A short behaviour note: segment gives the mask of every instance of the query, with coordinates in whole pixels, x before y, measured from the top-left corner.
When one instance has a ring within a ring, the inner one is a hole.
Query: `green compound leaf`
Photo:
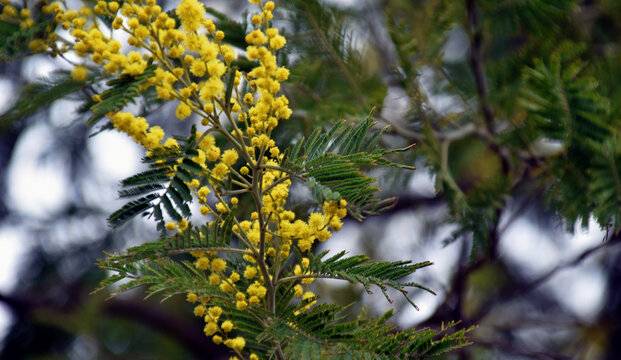
[[[202,167],[191,159],[196,154],[192,151],[182,146],[182,150],[178,148],[162,148],[153,150],[149,156],[142,160],[153,168],[122,180],[122,188],[119,192],[120,198],[129,198],[137,196],[143,196],[142,198],[132,201],[111,215],[108,220],[109,224],[114,228],[121,226],[137,215],[146,211],[151,210],[147,215],[153,215],[157,223],[157,227],[164,235],[165,229],[165,221],[162,210],[175,221],[180,221],[185,217],[191,216],[191,210],[188,204],[192,201],[192,193],[186,182],[190,182],[195,176],[203,171]],[[186,140],[181,140],[182,145],[187,145],[186,142],[193,142],[193,138]]]
[[[363,167],[381,166],[411,169],[415,168],[388,161],[384,156],[393,152],[405,151],[410,148],[391,150],[376,149],[375,144],[386,128],[368,135],[375,123],[370,116],[356,126],[346,126],[344,121],[339,122],[327,132],[317,128],[310,136],[308,140],[302,139],[286,152],[285,160],[281,166],[294,175],[305,180],[315,200],[319,203],[325,201],[345,199],[348,203],[348,211],[355,219],[362,220],[367,214],[376,214],[380,211],[385,209],[393,203],[393,199],[382,200],[375,197],[380,188],[373,185],[376,180],[368,176],[362,171]]]
[[[397,290],[404,296],[411,305],[418,309],[408,294],[406,287],[415,287],[429,292],[435,294],[432,290],[418,283],[412,282],[403,283],[399,281],[417,271],[419,269],[433,264],[428,261],[417,263],[413,263],[410,261],[400,261],[392,262],[384,261],[374,262],[364,255],[358,255],[345,258],[346,252],[344,251],[324,260],[324,257],[328,254],[327,250],[318,255],[308,254],[310,264],[308,274],[303,275],[303,277],[314,278],[325,278],[346,280],[352,283],[363,285],[366,291],[370,293],[372,284],[379,287],[383,294],[390,303],[392,301],[387,291],[390,288]],[[295,277],[284,279],[300,279],[300,277]]]
[[[145,69],[143,73],[137,76],[125,75],[121,75],[118,79],[114,79],[107,82],[110,87],[101,93],[101,102],[94,104],[91,108],[92,114],[87,121],[87,126],[93,126],[100,120],[110,112],[114,112],[119,111],[125,107],[128,103],[135,103],[135,98],[139,96],[141,92],[141,86],[147,82],[149,78],[153,76],[157,67],[155,64],[149,64]]]
[[[0,117],[0,123],[9,123],[34,114],[43,108],[50,105],[57,100],[67,97],[69,95],[79,91],[85,87],[85,83],[76,81],[72,79],[68,71],[56,71],[45,77],[24,87],[16,104],[7,113]]]

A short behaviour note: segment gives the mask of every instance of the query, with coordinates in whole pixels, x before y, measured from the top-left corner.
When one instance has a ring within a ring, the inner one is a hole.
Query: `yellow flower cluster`
[[[290,175],[280,168],[283,156],[272,137],[273,130],[292,115],[288,99],[280,93],[282,84],[290,75],[289,70],[277,64],[276,52],[286,46],[286,40],[271,23],[275,6],[272,1],[249,0],[260,7],[260,12],[250,17],[256,28],[247,34],[245,55],[259,65],[245,74],[232,67],[237,54],[232,47],[223,43],[225,36],[207,16],[203,4],[197,0],[182,0],[176,8],[174,17],[163,11],[155,0],[131,0],[123,2],[98,1],[92,9],[66,10],[60,1],[44,5],[43,12],[54,16],[54,20],[74,38],[72,50],[84,59],[84,63],[76,66],[70,74],[75,81],[90,81],[89,70],[94,63],[113,76],[141,76],[151,63],[157,67],[141,89],[154,88],[158,98],[176,103],[175,115],[180,121],[194,115],[205,128],[196,132],[196,155],[191,159],[202,166],[202,175],[186,182],[198,201],[201,213],[221,222],[239,203],[235,195],[252,193],[256,208],[248,220],[236,221],[232,230],[241,243],[236,253],[243,252],[244,266],[235,268],[216,252],[193,248],[194,268],[203,273],[205,281],[186,297],[188,302],[195,303],[194,314],[205,320],[204,332],[217,344],[222,343],[238,353],[245,347],[245,338],[228,335],[235,330],[235,324],[226,318],[222,301],[236,306],[230,311],[245,311],[254,307],[266,308],[278,277],[285,273],[291,275],[294,295],[308,301],[302,311],[315,304],[315,294],[307,289],[312,280],[308,259],[290,269],[284,269],[294,246],[302,252],[308,252],[316,241],[325,241],[342,226],[342,219],[347,215],[346,200],[324,202],[320,210],[303,219],[286,209],[292,183]],[[165,139],[164,130],[158,126],[150,126],[146,119],[123,111],[106,114],[116,129],[125,133],[149,151],[164,146],[168,149],[180,148],[175,138]],[[128,35],[127,44],[122,44],[105,31],[101,31],[94,15],[105,15],[112,19],[112,28]],[[183,233],[191,227],[187,219],[165,224],[165,230]],[[2,14],[27,18],[28,13],[19,14],[6,4]],[[219,148],[214,135],[222,136],[230,148]],[[53,47],[47,43],[30,45],[42,49]],[[217,198],[216,204],[210,204],[208,196]],[[229,82],[225,78],[231,79],[233,88],[227,89]],[[94,101],[101,101],[101,97],[95,94]],[[215,300],[214,290],[219,298]]]
[[[2,9],[0,12],[0,16],[8,20],[8,19],[13,20],[10,22],[15,22],[19,23],[20,30],[26,29],[31,27],[34,25],[34,21],[32,20],[31,13],[29,9],[25,8],[19,10],[14,6],[10,5],[10,0],[2,0],[1,3]]]
[[[195,293],[188,293],[186,300],[191,303],[200,303],[194,307],[194,316],[203,317],[205,323],[204,332],[207,336],[211,336],[214,343],[219,344],[223,343],[230,348],[236,351],[241,351],[245,345],[245,339],[242,337],[229,337],[229,333],[234,329],[234,323],[229,320],[220,321],[224,311],[220,306],[208,306],[211,299],[208,295],[200,297]],[[211,273],[208,277],[210,286],[218,286],[223,292],[227,293],[231,292],[236,288],[235,283],[240,280],[240,275],[233,271],[228,277],[224,275],[228,263],[223,259],[216,256],[214,252],[207,253],[199,251],[191,253],[197,258],[194,264],[197,269],[207,271]],[[207,289],[201,289],[202,292]]]
[[[33,18],[38,18],[38,13],[33,15],[31,10],[27,6],[26,2],[22,3],[24,7],[20,9],[15,3],[11,4],[10,0],[0,0],[0,17],[3,23],[14,24],[19,25],[20,30],[24,30],[32,28],[35,24]],[[31,40],[28,45],[30,50],[34,52],[48,52],[54,56],[59,53],[56,43],[58,36],[54,33],[51,25],[47,25],[44,34],[36,34],[41,37]],[[48,7],[47,0],[38,0],[36,1],[42,5],[42,9],[44,10]]]
[[[152,149],[160,145],[160,143],[164,136],[164,132],[162,128],[158,126],[149,127],[149,125],[146,119],[142,117],[134,117],[130,112],[118,112],[110,116],[111,122],[117,130],[127,133],[129,135],[137,142],[147,149]]]

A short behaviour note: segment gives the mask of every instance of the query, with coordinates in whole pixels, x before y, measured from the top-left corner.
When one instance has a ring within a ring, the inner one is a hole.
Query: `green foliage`
[[[3,16],[0,20],[0,61],[5,62],[12,61],[26,56],[33,55],[33,53],[29,46],[30,41],[42,38],[45,34],[50,32],[50,29],[54,29],[56,25],[52,20],[45,20],[35,23],[32,27],[21,29],[18,23],[13,22],[7,17]]]
[[[291,54],[287,59],[291,63],[285,63],[291,70],[291,80],[287,87],[296,103],[296,108],[300,110],[294,115],[308,121],[326,123],[345,116],[360,116],[373,107],[380,106],[386,93],[386,87],[381,80],[381,76],[373,66],[366,61],[367,57],[373,58],[374,54],[363,52],[355,42],[354,32],[347,24],[359,15],[341,10],[314,0],[282,2],[288,11],[280,13],[282,19],[291,29],[288,39],[290,45],[286,49]]]
[[[232,239],[233,216],[229,214],[222,223],[212,222],[208,225],[194,226],[190,224],[188,229],[182,233],[177,233],[168,237],[162,237],[157,241],[145,243],[128,249],[124,252],[101,262],[105,266],[113,263],[117,265],[124,264],[129,264],[133,262],[148,259],[172,256],[180,254],[185,254],[197,251],[225,251],[230,250],[230,243]]]
[[[328,254],[328,250],[316,255],[309,255],[310,263],[309,270],[310,274],[305,276],[310,277],[340,279],[363,285],[367,292],[371,294],[371,285],[375,285],[379,287],[388,301],[392,302],[387,292],[389,287],[401,292],[408,301],[413,306],[418,309],[412,300],[407,294],[405,287],[416,287],[435,294],[432,290],[420,284],[414,282],[402,283],[396,282],[399,280],[414,273],[418,269],[431,265],[429,261],[413,264],[409,261],[387,262],[388,261],[372,262],[366,255],[359,255],[351,257],[344,257],[346,253],[345,251],[339,253],[327,259],[321,260]]]
[[[380,149],[376,148],[376,142],[386,129],[374,132],[369,139],[368,134],[375,123],[370,116],[355,126],[345,126],[345,121],[339,122],[326,132],[318,128],[311,134],[308,140],[302,138],[291,148],[283,166],[296,176],[306,179],[315,199],[319,203],[328,200],[335,200],[346,199],[349,205],[350,215],[361,220],[368,214],[376,214],[390,206],[392,199],[380,200],[375,197],[378,188],[372,185],[376,181],[363,173],[359,168],[367,166],[382,166],[412,169],[412,167],[391,162],[384,157],[387,154],[409,150],[408,148],[392,150]]]
[[[616,175],[614,156],[609,145],[612,133],[610,125],[605,122],[609,110],[608,101],[597,92],[598,82],[590,76],[583,74],[585,65],[579,61],[563,61],[563,49],[552,55],[547,65],[541,61],[535,61],[535,68],[526,68],[524,72],[525,85],[522,92],[521,105],[529,111],[524,128],[520,129],[522,138],[528,137],[531,142],[539,138],[551,139],[560,142],[562,148],[551,160],[550,170],[555,178],[547,195],[554,210],[563,215],[568,221],[568,225],[573,224],[579,217],[586,221],[593,212],[601,225],[605,227],[610,221],[618,225],[618,213],[614,204],[610,207],[607,202],[601,201],[614,199],[614,186]],[[592,159],[604,158],[605,166],[599,159],[596,166],[599,170],[591,171]],[[621,229],[615,224],[615,230]],[[567,193],[574,194],[568,197]]]
[[[36,82],[30,83],[24,87],[15,105],[6,113],[0,117],[0,123],[10,124],[14,121],[22,119],[33,115],[38,111],[45,107],[50,105],[57,100],[64,98],[84,88],[85,84],[72,79],[68,71],[57,71]]]
[[[354,321],[345,321],[346,308],[332,304],[320,304],[300,313],[300,310],[316,300],[312,298],[288,305],[283,301],[272,322],[266,325],[263,320],[268,315],[261,307],[253,307],[243,312],[227,306],[226,299],[219,287],[210,285],[204,273],[188,262],[177,262],[164,257],[177,252],[171,246],[177,239],[172,238],[154,243],[147,243],[130,249],[124,254],[100,260],[99,266],[117,273],[101,283],[102,289],[122,279],[131,279],[121,284],[113,295],[143,286],[148,297],[159,293],[165,299],[175,295],[191,292],[208,295],[214,304],[227,308],[227,315],[236,325],[236,332],[244,337],[252,346],[254,351],[265,356],[273,356],[269,344],[275,342],[280,343],[287,358],[306,359],[359,359],[423,359],[435,357],[447,351],[470,344],[465,334],[471,329],[454,330],[455,322],[438,331],[428,329],[399,331],[386,322],[392,315],[392,310],[379,319],[360,318]],[[371,262],[364,256],[345,257],[343,252],[324,260],[326,252],[310,258],[309,273],[302,277],[329,278],[341,279],[363,284],[368,291],[371,284],[379,286],[386,296],[386,287],[395,288],[407,297],[404,287],[418,287],[430,291],[418,284],[409,282],[403,284],[396,282],[431,263],[427,262],[415,264],[407,262]],[[184,247],[183,252],[202,250],[228,250],[209,246],[202,247],[194,229],[187,238],[194,239],[191,247]],[[282,296],[288,294],[290,279],[282,278],[280,287]],[[144,261],[139,259],[159,257],[158,262]],[[251,281],[242,279],[243,286],[247,286]],[[291,298],[286,296],[282,300]]]
[[[619,166],[621,163],[621,143],[617,137],[609,139],[601,146],[599,154],[594,158],[590,168],[588,170],[592,180],[589,185],[589,195],[593,200],[595,205],[594,214],[597,218],[602,226],[612,229],[616,232],[621,228],[621,169]]]
[[[101,93],[101,102],[97,103],[90,107],[92,114],[87,121],[87,125],[92,126],[109,113],[122,110],[128,103],[135,103],[135,99],[140,95],[142,91],[141,86],[145,84],[149,78],[153,76],[155,72],[156,66],[150,63],[141,75],[135,76],[125,74],[116,79],[110,80],[105,84],[110,87]]]
[[[152,168],[121,181],[122,188],[119,192],[120,198],[131,198],[140,196],[140,198],[129,202],[120,209],[111,214],[107,221],[115,228],[124,224],[132,218],[151,209],[159,231],[165,232],[165,223],[163,212],[176,221],[180,220],[191,215],[191,211],[188,205],[192,200],[192,194],[187,182],[191,182],[194,177],[204,171],[202,167],[191,159],[199,155],[196,149],[196,132],[193,128],[193,135],[187,139],[179,139],[181,147],[163,148],[154,150],[142,160]]]

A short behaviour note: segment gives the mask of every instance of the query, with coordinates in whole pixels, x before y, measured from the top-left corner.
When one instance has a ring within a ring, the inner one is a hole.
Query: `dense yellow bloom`
[[[223,343],[228,347],[238,351],[241,351],[245,346],[245,339],[242,337],[237,337],[233,339],[228,339]]]
[[[199,305],[194,308],[194,315],[200,317],[201,317],[205,314],[206,310],[206,307],[203,305]]]
[[[244,277],[248,279],[251,279],[255,277],[257,273],[257,268],[252,266],[246,266],[244,273]]]
[[[249,218],[234,218],[233,232],[239,241],[245,265],[238,269],[236,255],[222,259],[225,249],[204,248],[203,242],[192,254],[195,259],[193,265],[206,279],[192,284],[185,300],[196,305],[192,312],[205,320],[204,332],[216,344],[224,344],[237,352],[245,348],[245,338],[229,336],[235,325],[229,319],[219,323],[224,310],[214,304],[221,304],[228,312],[233,303],[238,311],[245,311],[250,306],[265,307],[268,302],[268,283],[278,270],[286,277],[291,275],[308,276],[292,287],[294,296],[313,301],[304,308],[314,305],[314,293],[306,291],[311,281],[308,258],[290,268],[289,262],[293,251],[310,251],[316,241],[324,241],[341,228],[343,218],[347,215],[346,202],[328,202],[307,217],[287,210],[291,181],[286,173],[278,170],[284,158],[272,135],[275,128],[293,114],[287,97],[281,94],[281,83],[290,78],[290,70],[277,64],[277,51],[287,44],[277,28],[270,27],[275,6],[273,1],[249,0],[262,9],[250,18],[255,27],[246,36],[246,56],[259,64],[249,72],[237,71],[232,64],[238,50],[223,42],[229,38],[206,17],[206,10],[200,0],[182,0],[175,11],[174,19],[152,0],[120,2],[95,0],[94,13],[111,17],[114,35],[100,29],[90,10],[66,11],[61,3],[45,4],[42,9],[73,37],[72,50],[88,64],[96,63],[111,76],[127,75],[140,78],[150,62],[156,68],[139,91],[154,91],[159,99],[178,102],[175,111],[176,118],[182,120],[196,113],[205,127],[194,134],[199,143],[189,144],[166,135],[161,127],[149,125],[146,118],[120,111],[107,114],[113,126],[150,151],[163,146],[172,153],[181,153],[193,145],[191,159],[200,165],[199,171],[183,179],[199,202],[200,213],[209,217],[208,228],[223,229],[222,222],[236,207],[243,208],[248,204],[236,198],[259,188],[256,209],[249,210]],[[55,44],[51,38],[33,40],[29,45],[33,51],[49,51]],[[189,236],[189,222],[183,220],[177,223],[167,222],[164,228]],[[27,10],[19,14],[13,6],[5,5],[3,15],[21,16],[22,26],[27,26],[31,20]],[[70,74],[75,81],[86,81],[89,75],[85,66],[76,66]],[[182,166],[180,158],[177,163],[172,162],[171,174]],[[124,44],[112,38],[120,39],[115,32],[125,32]],[[230,104],[224,102],[225,90],[231,90]],[[219,147],[214,136],[229,142]],[[204,242],[207,235],[199,234],[199,238]],[[257,355],[251,354],[249,359],[258,360]],[[93,101],[102,101],[98,95]],[[217,294],[206,293],[215,290]]]
[[[224,88],[224,85],[221,79],[216,77],[210,77],[207,81],[203,82],[200,88],[199,95],[201,100],[205,102],[210,102],[216,97],[222,93]]]
[[[176,7],[176,13],[179,17],[182,27],[188,32],[194,32],[198,30],[201,25],[201,21],[203,18],[205,13],[205,9],[203,4],[196,0],[184,0]]]
[[[77,66],[72,70],[71,75],[72,79],[78,82],[85,82],[88,77],[88,72],[86,68],[82,66]]]
[[[210,336],[214,334],[218,331],[218,327],[216,323],[214,322],[207,322],[204,328],[204,333],[208,336]]]
[[[221,324],[221,328],[224,332],[228,333],[229,332],[233,329],[233,324],[231,321],[227,320]]]
[[[198,299],[196,294],[194,293],[188,293],[187,296],[186,300],[191,303],[195,303],[197,300]]]
[[[217,306],[214,306],[210,308],[208,312],[211,317],[215,322],[220,317],[223,312],[223,310],[221,307]]]
[[[232,149],[230,149],[223,152],[222,157],[222,162],[228,166],[232,166],[237,161],[239,156],[236,150]]]
[[[220,258],[215,258],[217,259],[212,260],[211,265],[211,270],[215,272],[221,272],[225,270],[226,268],[226,261]]]
[[[242,300],[238,300],[236,303],[236,307],[239,311],[243,311],[247,308],[248,304],[246,301]]]
[[[263,286],[257,281],[256,281],[248,287],[247,292],[249,295],[253,296],[257,296],[258,298],[262,298],[266,296],[267,289]]]
[[[213,286],[217,286],[220,284],[221,280],[220,276],[219,276],[216,274],[211,274],[208,279],[209,279],[209,283]]]
[[[184,102],[180,102],[176,109],[175,114],[180,120],[184,120],[186,118],[190,115],[191,115],[192,111],[191,107],[189,106]]]

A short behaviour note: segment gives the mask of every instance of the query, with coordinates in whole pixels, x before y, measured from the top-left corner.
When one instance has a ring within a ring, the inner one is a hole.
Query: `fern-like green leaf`
[[[82,82],[77,82],[72,79],[68,71],[57,71],[50,74],[49,76],[27,85],[22,91],[16,104],[5,114],[0,117],[0,122],[10,123],[13,121],[32,115],[43,108],[50,105],[55,101],[81,90],[86,84]]]
[[[120,110],[130,103],[135,103],[135,98],[139,96],[141,92],[141,86],[147,82],[149,78],[153,76],[157,67],[155,64],[149,64],[142,74],[135,76],[127,75],[121,75],[118,79],[114,79],[107,82],[108,88],[100,94],[102,100],[91,107],[92,114],[87,121],[87,126],[93,126],[109,112],[115,112]]]
[[[390,262],[384,261],[374,262],[364,255],[358,255],[350,257],[345,257],[347,252],[343,251],[327,259],[322,259],[329,253],[325,251],[318,255],[309,254],[309,273],[302,276],[295,276],[291,278],[285,278],[280,281],[284,282],[293,279],[298,279],[303,277],[324,278],[340,279],[363,285],[367,292],[371,292],[371,285],[378,286],[388,301],[393,302],[387,292],[388,288],[392,288],[402,293],[405,298],[417,309],[419,309],[408,295],[407,287],[416,287],[435,294],[432,290],[420,284],[414,282],[400,283],[399,281],[419,269],[431,265],[431,262],[412,263],[409,261],[402,261]]]
[[[592,179],[589,185],[589,195],[596,203],[594,214],[599,221],[602,227],[612,227],[615,233],[621,231],[621,142],[610,139],[601,146],[600,155],[593,158],[590,169],[590,174]]]
[[[111,215],[108,220],[111,226],[115,228],[120,226],[142,212],[153,209],[149,214],[154,216],[158,229],[164,233],[164,224],[163,209],[174,221],[179,221],[184,217],[191,216],[191,210],[188,204],[192,201],[192,193],[186,182],[190,182],[195,176],[203,171],[202,167],[190,158],[196,156],[192,148],[195,139],[192,137],[181,140],[182,148],[167,149],[163,148],[153,150],[149,156],[142,160],[153,168],[130,177],[122,181],[122,188],[119,192],[120,198],[128,198],[136,196],[144,196],[131,202]]]
[[[311,135],[308,140],[302,139],[288,150],[283,167],[300,178],[305,179],[315,199],[319,203],[326,201],[343,199],[347,200],[349,213],[355,218],[360,220],[367,214],[374,214],[387,203],[375,197],[379,189],[372,184],[376,181],[364,173],[361,168],[369,166],[385,166],[412,169],[414,168],[392,162],[383,157],[391,152],[402,151],[409,149],[385,150],[375,149],[375,143],[385,129],[375,132],[370,139],[368,135],[375,123],[370,116],[363,121],[355,126],[346,126],[344,121],[339,122],[327,132],[320,129],[315,130]]]

